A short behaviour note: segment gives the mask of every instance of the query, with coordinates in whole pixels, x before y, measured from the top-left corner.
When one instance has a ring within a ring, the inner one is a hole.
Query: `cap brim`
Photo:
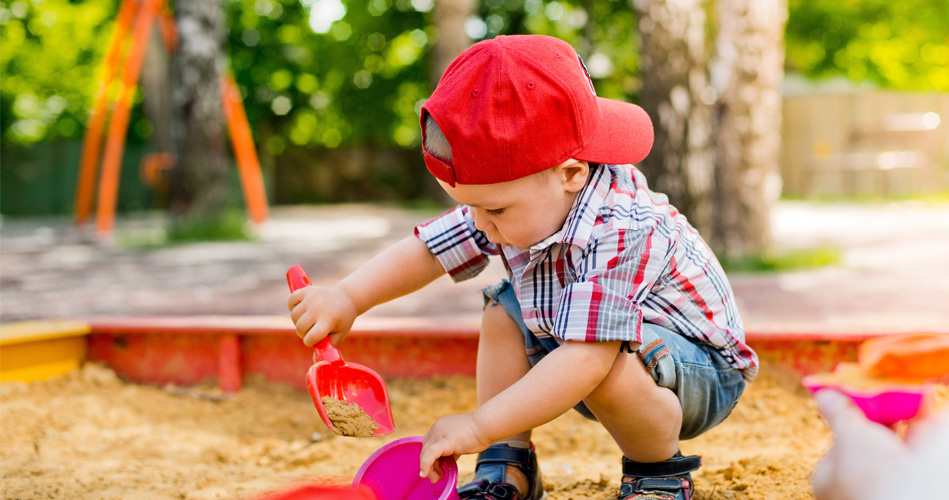
[[[648,115],[641,107],[633,104],[598,97],[597,101],[601,112],[600,122],[595,136],[585,144],[583,148],[574,155],[575,159],[591,162],[607,164],[631,164],[640,162],[647,156],[653,144],[654,138],[653,124]]]

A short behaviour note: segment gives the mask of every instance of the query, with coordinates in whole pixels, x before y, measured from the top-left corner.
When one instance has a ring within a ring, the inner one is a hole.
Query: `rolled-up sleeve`
[[[487,240],[483,232],[477,230],[466,206],[460,205],[454,209],[415,228],[415,235],[423,241],[456,283],[474,277],[487,267],[489,256],[498,254],[498,247]]]
[[[585,252],[578,266],[577,280],[565,287],[559,305],[552,333],[564,340],[585,341],[629,341],[634,349],[641,343],[641,330],[643,319],[641,303],[661,275],[666,263],[668,239],[656,238],[654,231],[640,232],[615,230],[598,238],[592,251]]]

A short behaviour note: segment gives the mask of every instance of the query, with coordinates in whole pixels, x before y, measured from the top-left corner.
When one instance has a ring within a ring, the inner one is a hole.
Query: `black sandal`
[[[514,447],[504,444],[493,444],[478,455],[474,480],[457,489],[460,498],[465,499],[496,500],[542,500],[546,498],[541,479],[533,444],[530,449]],[[517,479],[515,484],[507,483],[508,472]]]
[[[623,479],[617,500],[691,500],[694,490],[694,485],[690,473],[698,469],[701,465],[701,458],[697,456],[682,456],[678,450],[673,457],[662,462],[652,463],[638,463],[623,457]]]

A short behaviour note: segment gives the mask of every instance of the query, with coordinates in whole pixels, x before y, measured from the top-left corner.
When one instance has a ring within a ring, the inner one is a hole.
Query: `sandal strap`
[[[679,451],[672,457],[662,462],[650,463],[641,463],[630,460],[624,456],[623,459],[623,472],[624,476],[633,476],[639,478],[645,478],[652,477],[654,478],[686,474],[696,470],[701,467],[701,457],[697,456],[682,456]]]
[[[681,491],[686,499],[691,497],[693,485],[691,480],[684,477],[645,477],[621,484],[619,498],[623,498],[632,500],[641,496],[647,496],[647,498],[667,498],[671,500],[680,498],[679,494]]]
[[[465,499],[467,498],[489,500],[518,500],[519,494],[516,488],[512,485],[504,483],[496,483],[483,479],[466,484],[457,490],[460,499]]]
[[[528,477],[530,488],[534,490],[542,487],[536,475],[537,471],[536,458],[532,449],[512,447],[505,444],[494,444],[478,454],[476,465],[476,476],[474,480],[457,489],[458,496],[463,499],[506,500],[525,500],[515,486],[505,482],[508,466],[515,467],[521,471]]]
[[[479,453],[476,464],[476,468],[484,464],[502,463],[513,465],[525,471],[533,473],[535,470],[534,466],[535,462],[532,458],[533,451],[527,448],[522,448],[506,446],[499,446],[493,445]]]

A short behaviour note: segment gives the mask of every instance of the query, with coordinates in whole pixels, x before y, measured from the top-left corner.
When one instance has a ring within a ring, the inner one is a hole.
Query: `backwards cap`
[[[637,163],[645,157],[652,146],[654,134],[651,121],[643,109],[636,105],[597,97],[590,77],[581,59],[569,44],[553,37],[537,35],[500,36],[474,44],[459,55],[446,70],[432,95],[422,107],[421,117],[423,133],[425,116],[430,115],[438,125],[451,147],[451,159],[436,157],[425,148],[423,139],[423,154],[428,170],[437,178],[449,184],[488,184],[514,180],[553,167],[571,158],[584,161],[611,164]]]

